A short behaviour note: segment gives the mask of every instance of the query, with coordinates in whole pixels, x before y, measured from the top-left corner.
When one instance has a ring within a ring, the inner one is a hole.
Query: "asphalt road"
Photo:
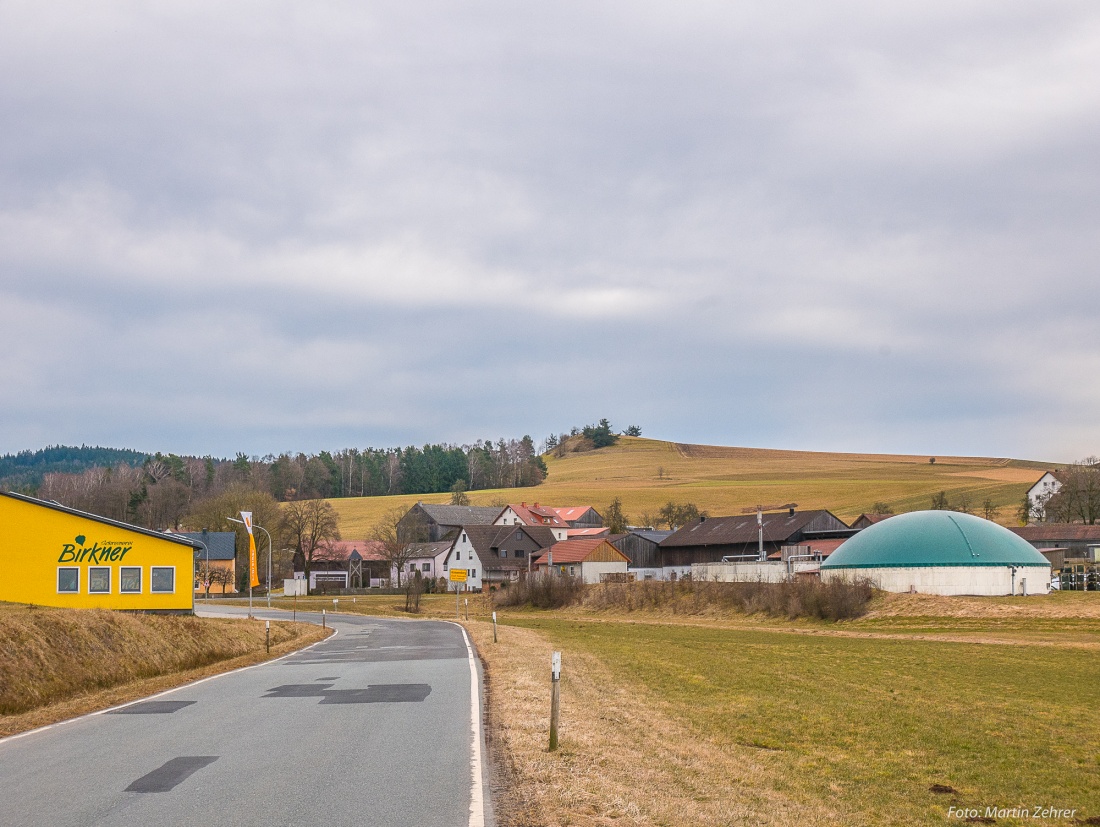
[[[478,827],[491,821],[483,761],[479,667],[460,626],[436,621],[404,621],[340,615],[328,617],[337,635],[295,655],[186,686],[140,702],[0,741],[0,825],[61,827],[183,825],[289,825],[345,825]],[[258,617],[286,617],[287,613],[257,611]],[[236,614],[236,610],[219,608],[217,614]]]

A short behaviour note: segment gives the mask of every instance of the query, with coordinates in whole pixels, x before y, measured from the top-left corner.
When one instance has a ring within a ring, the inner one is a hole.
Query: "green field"
[[[912,632],[911,619],[832,625],[806,624],[790,629],[704,626],[637,621],[587,622],[578,617],[531,613],[507,616],[504,623],[531,631],[564,654],[565,663],[593,660],[605,670],[602,696],[633,699],[646,707],[651,719],[666,717],[682,726],[688,738],[709,746],[757,780],[747,792],[737,776],[713,775],[708,796],[749,802],[750,823],[902,825],[950,823],[949,808],[1003,808],[1052,806],[1076,811],[1077,824],[1100,815],[1100,716],[1091,696],[1100,682],[1100,619],[1047,619],[1031,630],[1026,619],[1000,624],[1001,643],[967,643],[888,636],[888,632]],[[708,770],[670,757],[676,745],[653,744],[649,774],[659,775],[662,762],[674,780],[657,799],[637,801],[655,823],[687,824],[674,815],[702,800],[697,776]],[[924,618],[916,625],[942,634],[976,635],[981,621]],[[577,739],[589,724],[610,744],[617,740],[606,722],[617,714],[614,709],[589,709],[572,713],[593,716],[593,722],[576,722]],[[1073,819],[1005,817],[998,824],[1074,823]],[[769,811],[775,800],[785,801],[785,814]],[[934,793],[936,784],[955,792]],[[581,689],[563,683],[563,693]]]
[[[937,456],[934,464],[925,456],[825,453],[688,445],[642,438],[622,437],[617,445],[591,452],[547,458],[549,473],[544,484],[531,488],[476,491],[469,494],[472,505],[488,505],[501,502],[538,502],[554,505],[592,505],[602,512],[615,496],[620,498],[629,521],[640,524],[643,512],[654,515],[667,501],[691,502],[715,516],[735,514],[756,504],[797,503],[802,509],[826,508],[849,522],[880,500],[899,512],[928,508],[932,494],[944,490],[952,500],[967,493],[976,512],[988,497],[1000,510],[997,521],[1013,525],[1017,507],[1025,492],[1052,464],[1014,459]],[[406,508],[417,502],[448,503],[448,494],[332,499],[341,519],[341,531],[346,539],[364,538],[381,515],[395,506]]]

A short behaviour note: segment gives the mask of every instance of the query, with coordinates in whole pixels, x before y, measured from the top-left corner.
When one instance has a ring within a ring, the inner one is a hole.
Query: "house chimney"
[[[789,516],[793,517],[795,514],[795,507],[790,507],[789,510]]]
[[[706,515],[701,515],[699,519],[700,523],[701,523],[705,522],[707,518]]]
[[[526,502],[521,502],[521,507],[526,507]]]

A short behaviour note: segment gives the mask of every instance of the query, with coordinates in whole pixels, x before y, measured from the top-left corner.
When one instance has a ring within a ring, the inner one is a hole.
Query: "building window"
[[[431,566],[430,562],[426,562],[422,564],[422,571],[426,572],[430,572],[431,568]]]
[[[508,555],[507,549],[501,548],[499,552],[499,556],[502,558],[506,558]]]
[[[455,555],[455,560],[457,561],[461,560],[461,552],[456,552]]]
[[[516,549],[513,555],[517,558],[523,558],[525,555],[525,551],[521,549]]]
[[[110,593],[110,567],[89,567],[88,588],[89,593]]]
[[[463,533],[461,537],[461,542],[466,543],[467,541],[467,537],[465,533]]]
[[[155,566],[151,568],[151,591],[154,593],[174,593],[174,583],[175,567],[157,567]]]
[[[516,535],[516,539],[518,540],[522,540],[523,536],[523,534],[522,530],[517,530]]]
[[[569,566],[569,574],[571,577],[576,575],[575,566],[570,565],[572,566]]]
[[[79,592],[79,569],[76,567],[58,567],[58,584],[57,589],[59,593],[75,593]]]
[[[120,592],[125,593],[141,593],[141,567],[121,567],[120,572]]]

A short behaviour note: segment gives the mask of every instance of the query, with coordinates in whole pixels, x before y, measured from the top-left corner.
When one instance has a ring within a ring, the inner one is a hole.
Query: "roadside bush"
[[[493,593],[492,599],[495,607],[518,607],[527,606],[535,608],[550,609],[559,608],[580,602],[584,592],[584,585],[579,579],[555,576],[532,576],[520,580],[505,589]]]
[[[707,614],[729,612],[748,614],[761,614],[792,619],[804,617],[835,621],[863,616],[873,593],[873,586],[867,581],[822,581],[816,578],[797,578],[791,581],[772,583],[759,581],[728,583],[690,581],[649,581],[603,584],[585,593],[583,605],[593,610],[632,611],[656,610],[677,614]]]

